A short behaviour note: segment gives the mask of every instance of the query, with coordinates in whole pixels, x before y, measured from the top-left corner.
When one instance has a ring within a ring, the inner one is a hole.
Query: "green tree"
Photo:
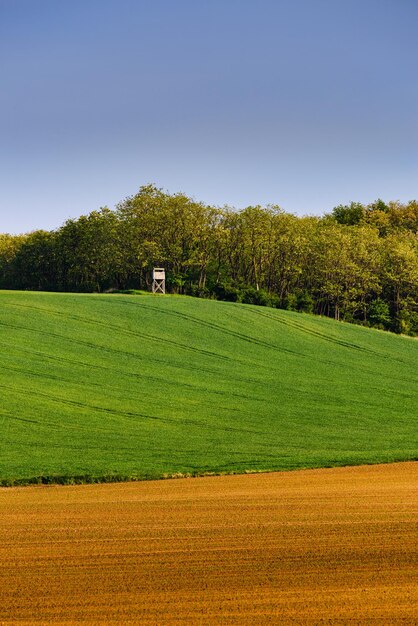
[[[386,299],[391,307],[395,321],[394,331],[408,333],[414,329],[414,317],[418,312],[418,236],[408,232],[389,235],[384,242],[384,254],[382,270],[382,280]]]
[[[17,278],[13,264],[16,255],[27,238],[27,235],[20,235],[0,234],[0,288],[7,289],[12,289],[17,287]]]
[[[64,289],[87,291],[99,291],[114,286],[119,286],[123,275],[122,260],[122,245],[121,234],[117,215],[105,207],[86,216],[82,216],[76,220],[68,220],[57,233],[57,250],[60,260],[60,282]]]
[[[41,230],[38,230],[28,234],[21,243],[11,263],[15,287],[24,289],[41,290],[52,290],[56,288],[57,268],[56,251],[55,247],[56,239],[55,233]]]
[[[333,209],[331,216],[340,224],[349,225],[351,226],[360,224],[363,220],[365,216],[365,207],[360,203],[356,202],[352,202],[348,205],[339,205]]]

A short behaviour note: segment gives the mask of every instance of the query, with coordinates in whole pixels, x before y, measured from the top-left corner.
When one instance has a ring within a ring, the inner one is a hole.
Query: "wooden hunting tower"
[[[155,293],[161,292],[159,293],[165,294],[165,268],[154,268],[153,273],[152,292]]]

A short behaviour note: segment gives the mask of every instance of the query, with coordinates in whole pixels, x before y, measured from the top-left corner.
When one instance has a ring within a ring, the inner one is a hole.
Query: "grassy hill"
[[[0,483],[5,484],[40,479],[64,482],[74,476],[88,480],[123,477],[146,478],[178,473],[229,472],[285,469],[406,460],[417,456],[416,421],[418,410],[418,341],[311,316],[265,308],[171,296],[92,295],[44,293],[0,292]]]

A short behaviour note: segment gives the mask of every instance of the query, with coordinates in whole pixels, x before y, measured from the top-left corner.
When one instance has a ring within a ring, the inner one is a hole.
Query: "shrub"
[[[214,286],[214,292],[217,299],[226,301],[235,302],[240,302],[240,294],[238,289],[227,283],[222,283]]]
[[[260,306],[271,306],[271,296],[267,291],[263,289],[257,290],[253,287],[245,287],[241,292],[241,301],[246,304],[252,304]]]
[[[368,318],[371,325],[378,328],[385,329],[389,328],[391,326],[392,322],[388,303],[381,299],[377,298],[370,305]]]

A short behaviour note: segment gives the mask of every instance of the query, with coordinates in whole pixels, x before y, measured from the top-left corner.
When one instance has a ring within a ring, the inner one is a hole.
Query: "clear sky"
[[[111,207],[150,181],[171,192],[181,191],[208,204],[240,206],[273,203],[298,214],[320,214],[351,200],[368,203],[379,197],[404,201],[418,197],[418,0],[0,0],[0,233],[58,228],[64,221],[105,205]]]

